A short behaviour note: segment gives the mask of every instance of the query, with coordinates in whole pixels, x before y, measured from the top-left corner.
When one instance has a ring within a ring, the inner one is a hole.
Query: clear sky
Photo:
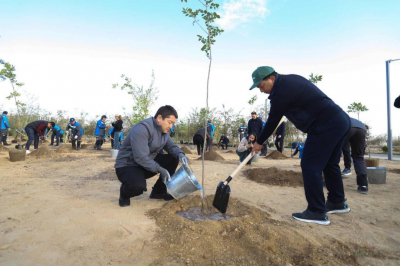
[[[0,58],[16,66],[19,80],[25,83],[25,91],[35,95],[41,107],[54,113],[58,110],[67,110],[69,115],[77,117],[81,109],[93,115],[121,113],[131,108],[132,100],[125,92],[112,89],[111,84],[121,81],[120,74],[127,74],[136,84],[148,86],[153,69],[160,94],[154,109],[165,104],[173,105],[184,118],[193,107],[204,107],[208,62],[196,37],[202,31],[181,13],[182,7],[198,8],[200,4],[197,0],[188,0],[187,5],[179,0],[59,1],[12,1],[0,0]],[[385,60],[400,58],[400,0],[376,1],[361,0],[343,1],[251,0],[219,0],[221,19],[217,24],[226,30],[218,39],[213,49],[213,66],[210,84],[210,106],[220,108],[223,104],[247,115],[252,110],[247,102],[254,95],[258,95],[258,104],[262,104],[267,96],[255,90],[250,92],[251,74],[255,68],[261,65],[272,65],[279,74],[297,74],[307,77],[311,73],[323,75],[323,81],[317,84],[325,93],[344,109],[352,102],[361,102],[370,109],[361,115],[359,119],[371,125],[373,134],[385,133],[387,129]],[[400,61],[391,63],[392,105],[395,98],[400,95]],[[12,104],[5,99],[11,88],[7,82],[0,82],[0,105],[3,109],[12,110]],[[393,135],[400,136],[400,110],[392,108]]]

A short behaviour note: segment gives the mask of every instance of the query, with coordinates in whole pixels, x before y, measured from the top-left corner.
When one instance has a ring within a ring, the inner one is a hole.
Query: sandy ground
[[[161,200],[152,200],[148,198],[156,177],[148,180],[148,192],[131,200],[131,207],[123,208],[118,207],[119,183],[113,169],[114,160],[110,157],[109,146],[102,151],[89,149],[64,153],[54,153],[52,158],[40,158],[28,157],[25,162],[10,163],[7,151],[0,151],[0,265],[7,265],[313,265],[400,265],[400,175],[393,172],[387,172],[387,185],[370,185],[370,195],[357,194],[356,177],[354,173],[344,180],[346,196],[352,212],[342,215],[329,215],[331,225],[325,226],[302,223],[291,219],[291,213],[302,211],[307,207],[303,188],[260,184],[246,178],[242,171],[230,184],[232,191],[232,203],[227,213],[248,208],[248,214],[222,222],[207,221],[208,227],[202,222],[193,222],[174,214],[175,210],[186,207],[175,201],[167,203]],[[238,165],[237,154],[217,151],[226,161],[205,161],[205,193],[213,195],[218,182],[225,179]],[[277,167],[282,170],[300,171],[300,159],[272,160],[262,158],[244,169]],[[201,161],[197,160],[198,155],[189,155],[191,166],[197,178],[201,180]],[[381,165],[393,169],[400,169],[400,162],[382,160]],[[230,235],[225,226],[237,225]],[[196,232],[196,228],[201,228],[202,232]],[[192,243],[202,243],[191,247]]]

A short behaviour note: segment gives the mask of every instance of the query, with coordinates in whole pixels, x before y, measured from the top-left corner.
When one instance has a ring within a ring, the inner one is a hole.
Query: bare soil
[[[224,161],[225,159],[220,155],[216,152],[212,150],[210,151],[208,151],[204,153],[204,160],[213,161]],[[201,155],[198,159],[199,160],[201,160],[202,159]]]
[[[303,180],[301,172],[297,172],[290,170],[281,170],[275,167],[269,168],[260,168],[248,169],[243,172],[245,176],[251,180],[259,183],[280,186],[287,186],[294,187],[303,186]]]
[[[285,155],[276,150],[273,151],[264,158],[277,160],[281,159],[285,159],[289,158]]]
[[[57,157],[57,153],[56,155],[53,150],[50,150],[47,146],[43,145],[44,146],[40,146],[37,150],[32,151],[30,155],[31,157],[40,158],[52,158]]]
[[[332,225],[324,226],[299,222],[290,217],[292,213],[304,211],[307,206],[302,186],[259,184],[246,177],[247,170],[267,169],[274,167],[279,171],[277,175],[291,171],[300,174],[299,159],[283,160],[258,160],[256,169],[254,165],[247,166],[235,176],[230,185],[232,191],[227,214],[236,217],[223,221],[190,221],[175,213],[200,204],[199,192],[178,201],[168,201],[148,199],[157,177],[146,179],[148,191],[137,197],[131,199],[131,207],[122,208],[118,206],[120,184],[113,168],[115,161],[109,154],[109,143],[105,143],[101,152],[90,149],[59,153],[57,158],[36,158],[30,153],[23,162],[9,162],[8,151],[0,151],[0,265],[283,265],[400,265],[400,198],[398,194],[400,187],[400,175],[388,171],[387,184],[369,185],[369,195],[362,195],[357,192],[356,177],[354,173],[343,180],[347,202],[352,209],[350,213],[339,215],[328,215]],[[205,190],[210,205],[218,183],[234,171],[239,163],[238,156],[234,153],[218,152],[225,161],[205,161]],[[201,181],[202,165],[196,154],[189,154],[190,164],[197,179]],[[400,161],[381,160],[379,165],[394,169],[400,169]]]
[[[181,147],[181,150],[186,154],[192,154],[192,151],[188,148],[186,146],[182,146],[184,147]]]
[[[388,169],[389,172],[397,174],[400,174],[400,169]]]

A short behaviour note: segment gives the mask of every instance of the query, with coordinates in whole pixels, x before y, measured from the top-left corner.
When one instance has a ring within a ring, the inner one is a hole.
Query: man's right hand
[[[160,175],[161,180],[162,178],[163,183],[167,185],[167,183],[171,181],[171,178],[169,172],[164,168],[160,167],[159,171]]]

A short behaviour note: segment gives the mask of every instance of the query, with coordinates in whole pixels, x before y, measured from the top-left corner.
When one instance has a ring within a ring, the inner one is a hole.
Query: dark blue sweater
[[[343,110],[338,106],[319,89],[312,83],[303,77],[296,75],[280,75],[278,74],[275,79],[271,93],[268,99],[270,100],[271,107],[268,119],[266,125],[260,135],[258,136],[257,143],[262,145],[265,141],[274,131],[282,117],[284,115],[300,130],[305,133],[310,132],[315,126],[324,121],[328,120]]]

